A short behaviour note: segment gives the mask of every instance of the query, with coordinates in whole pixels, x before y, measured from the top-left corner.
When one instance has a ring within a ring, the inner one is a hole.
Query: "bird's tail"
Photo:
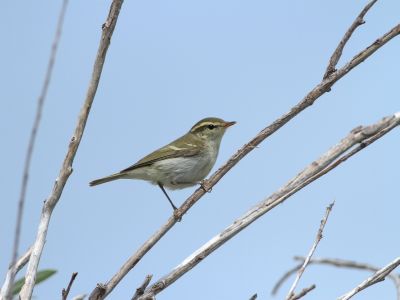
[[[89,183],[90,186],[94,186],[105,183],[111,181],[119,179],[124,178],[124,175],[120,173],[117,173],[106,177],[94,180]]]

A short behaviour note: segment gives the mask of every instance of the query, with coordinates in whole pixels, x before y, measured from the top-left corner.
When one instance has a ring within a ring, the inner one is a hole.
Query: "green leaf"
[[[37,272],[35,284],[38,284],[42,282],[50,277],[56,273],[58,271],[51,269],[46,269]],[[14,283],[12,295],[17,295],[20,291],[25,281],[25,278],[21,278],[23,279],[20,279]]]

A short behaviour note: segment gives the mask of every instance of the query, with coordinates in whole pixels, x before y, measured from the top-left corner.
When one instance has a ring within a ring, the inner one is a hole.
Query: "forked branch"
[[[135,293],[131,299],[132,300],[136,300],[142,295],[149,284],[153,276],[154,275],[150,274],[146,276],[142,284],[136,289]]]
[[[325,73],[323,77],[323,79],[325,79],[334,72],[336,71],[336,66],[339,61],[345,46],[352,35],[359,26],[365,23],[364,18],[364,17],[369,10],[377,1],[378,0],[373,0],[368,3],[360,13],[346,32],[342,39],[339,43],[337,47],[331,57]]]

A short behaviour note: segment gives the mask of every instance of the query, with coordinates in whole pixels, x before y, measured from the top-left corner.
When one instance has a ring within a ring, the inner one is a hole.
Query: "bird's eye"
[[[211,130],[215,128],[216,126],[212,124],[211,124],[207,126],[209,127],[208,128]]]

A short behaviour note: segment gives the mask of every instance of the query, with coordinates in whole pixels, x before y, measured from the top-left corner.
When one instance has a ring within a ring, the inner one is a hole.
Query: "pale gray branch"
[[[338,300],[348,300],[361,291],[375,284],[384,280],[394,269],[400,265],[400,256],[383,268],[379,270],[373,275],[366,279],[353,289],[344,295],[338,298]]]
[[[211,189],[228,172],[243,158],[255,148],[264,140],[282,127],[298,114],[313,104],[320,96],[329,91],[334,84],[353,69],[368,58],[375,52],[393,38],[400,34],[400,24],[399,24],[356,55],[343,67],[333,73],[316,86],[296,105],[287,112],[261,131],[249,142],[240,149],[221,167],[207,180],[207,189]],[[146,241],[142,245],[120,268],[118,272],[106,283],[98,283],[90,295],[89,300],[95,300],[104,299],[128,273],[142,258],[177,222],[205,193],[205,188],[198,188],[164,224]]]
[[[37,269],[41,255],[43,251],[50,219],[53,211],[60,198],[64,187],[72,171],[72,164],[81,140],[88,117],[97,89],[100,79],[102,70],[106,55],[110,42],[112,34],[114,30],[123,0],[113,0],[106,22],[103,28],[101,39],[93,69],[92,77],[88,88],[86,98],[82,107],[74,133],[69,143],[68,150],[60,170],[59,175],[55,182],[52,192],[43,205],[41,216],[36,239],[34,243],[27,270],[25,277],[25,283],[20,292],[20,298],[23,300],[31,299],[32,294],[35,283]]]
[[[14,240],[12,253],[11,266],[16,266],[15,262],[17,261],[20,238],[25,200],[29,177],[30,166],[35,144],[36,138],[40,123],[44,104],[49,86],[56,57],[58,47],[61,36],[64,18],[67,8],[68,0],[63,0],[62,6],[59,15],[55,34],[52,45],[51,51],[43,84],[40,94],[37,101],[37,105],[35,117],[30,136],[27,150],[25,160],[22,180],[17,212]],[[17,271],[14,270],[9,273],[10,276],[7,281],[7,285],[3,285],[4,291],[1,292],[0,299],[3,299],[3,293],[6,300],[7,299],[12,299],[12,289]]]
[[[336,66],[342,54],[344,48],[346,44],[351,37],[355,30],[361,25],[365,23],[364,18],[364,17],[368,11],[377,1],[378,0],[373,0],[368,3],[360,13],[346,32],[342,39],[339,43],[337,47],[331,57],[325,73],[323,77],[323,79],[325,79],[336,70]]]
[[[12,275],[15,277],[16,273],[20,271],[22,268],[28,261],[30,257],[32,250],[32,245],[16,262],[15,264],[10,266],[8,272],[7,272],[5,280],[1,289],[0,298],[1,300],[6,299],[6,293],[7,295],[9,289],[13,290],[12,289],[13,284],[12,284],[10,280]]]
[[[366,127],[360,126],[352,130],[349,135],[342,140],[317,160],[312,163],[301,172],[294,178],[276,192],[250,210],[244,215],[238,219],[219,234],[214,237],[187,258],[169,273],[160,279],[145,291],[144,295],[138,299],[142,300],[159,293],[178,279],[194,267],[210,254],[217,249],[223,244],[263,215],[278,205],[282,203],[288,198],[295,193],[330,170],[337,166],[348,158],[378,139],[392,129],[400,124],[400,112],[392,116],[384,118],[375,124]],[[359,145],[352,150],[355,145]]]
[[[323,236],[322,234],[330,213],[333,207],[334,203],[333,201],[326,209],[325,215],[324,216],[320,223],[320,225],[314,242],[306,258],[301,266],[298,270],[297,276],[296,277],[286,297],[287,300],[293,300],[295,296],[294,292],[297,285],[308,264],[318,245]]]

